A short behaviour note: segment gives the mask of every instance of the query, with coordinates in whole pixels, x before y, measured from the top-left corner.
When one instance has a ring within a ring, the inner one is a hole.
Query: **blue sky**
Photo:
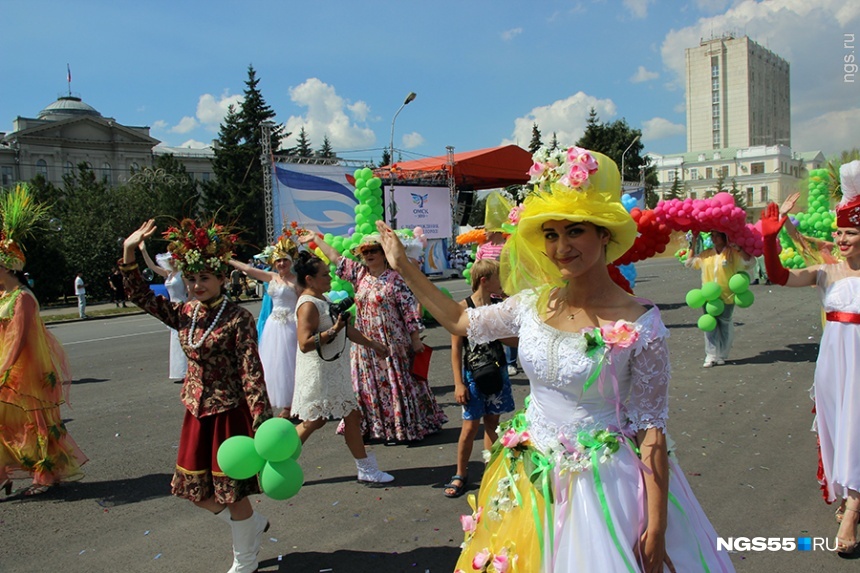
[[[419,95],[397,116],[394,145],[404,159],[443,155],[449,145],[462,152],[512,142],[527,146],[533,122],[537,122],[547,142],[555,131],[561,143],[571,143],[581,135],[589,107],[595,107],[602,120],[624,119],[642,131],[646,152],[672,153],[685,151],[684,48],[697,45],[700,38],[727,32],[746,34],[791,63],[792,145],[795,150],[823,150],[827,156],[860,145],[860,80],[844,82],[844,58],[850,53],[860,60],[860,1],[767,0],[660,2],[653,0],[538,0],[381,1],[339,0],[312,2],[249,0],[237,2],[86,0],[71,2],[0,0],[4,29],[0,76],[0,131],[10,131],[15,116],[32,117],[66,91],[66,63],[72,66],[72,91],[103,114],[125,124],[151,126],[151,134],[171,146],[198,146],[212,141],[229,103],[240,101],[248,64],[256,68],[263,96],[294,135],[303,125],[317,149],[327,134],[338,154],[349,158],[378,160],[389,141],[393,116],[410,90]]]

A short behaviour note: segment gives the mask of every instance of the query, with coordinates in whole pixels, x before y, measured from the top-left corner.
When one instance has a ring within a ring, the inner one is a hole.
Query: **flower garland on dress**
[[[195,344],[193,341],[193,334],[196,328],[198,316],[200,308],[203,303],[198,301],[198,302],[193,311],[191,324],[187,338],[187,344],[195,350],[200,348],[207,337],[214,330],[222,315],[227,303],[227,298],[224,297],[218,311],[211,324],[201,337]]]

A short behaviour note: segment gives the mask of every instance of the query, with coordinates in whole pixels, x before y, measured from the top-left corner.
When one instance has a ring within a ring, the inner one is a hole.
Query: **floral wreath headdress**
[[[47,217],[49,206],[36,202],[26,184],[19,183],[11,190],[3,194],[0,198],[0,217],[2,221],[0,225],[0,265],[10,270],[19,271],[23,270],[26,260],[21,244],[21,240],[31,235]]]
[[[534,187],[521,206],[511,209],[507,226],[512,232],[501,257],[502,277],[506,292],[511,295],[522,290],[563,285],[560,271],[546,255],[542,227],[543,223],[553,220],[565,220],[573,222],[588,222],[607,229],[611,235],[606,250],[607,263],[619,259],[632,245],[637,235],[637,225],[621,202],[621,178],[615,162],[604,154],[574,146],[564,149],[550,150],[543,147],[533,155],[533,164],[529,171],[530,182]]]
[[[842,191],[842,198],[836,209],[837,226],[842,227],[860,227],[860,160],[856,160],[840,166],[840,179]]]
[[[298,255],[298,245],[291,239],[289,235],[283,234],[278,239],[272,247],[270,255],[268,260],[270,264],[274,264],[275,261],[282,259],[288,259],[293,262]]]
[[[238,236],[225,226],[217,224],[213,221],[199,225],[192,219],[183,219],[178,226],[168,228],[163,235],[169,241],[168,252],[172,253],[173,259],[177,269],[181,272],[190,274],[204,272],[211,272],[215,274],[224,275],[228,269],[228,261],[232,258],[234,249],[238,241]]]

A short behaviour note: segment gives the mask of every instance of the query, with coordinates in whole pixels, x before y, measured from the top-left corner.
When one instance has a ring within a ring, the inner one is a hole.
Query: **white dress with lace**
[[[178,333],[175,329],[170,329],[169,368],[169,379],[174,380],[180,380],[184,379],[187,368],[187,358],[181,346]],[[168,275],[164,284],[171,302],[186,302],[187,298],[187,289],[181,272],[173,272]]]
[[[860,324],[827,319],[823,332],[814,377],[814,396],[816,411],[816,427],[819,438],[822,464],[827,485],[826,498],[831,502],[846,496],[848,488],[860,492]],[[837,312],[860,315],[860,277],[850,275],[846,262],[820,266],[817,277],[817,285],[823,307],[826,313]]]
[[[603,327],[601,337],[592,329],[578,333],[562,332],[544,323],[536,309],[538,296],[532,292],[522,292],[501,304],[468,309],[470,324],[467,337],[477,343],[513,336],[519,336],[519,357],[532,391],[524,413],[515,416],[509,428],[503,428],[484,477],[478,501],[478,524],[472,533],[466,527],[466,544],[457,568],[467,571],[475,556],[486,550],[493,555],[519,555],[520,566],[535,572],[594,572],[639,571],[634,547],[647,520],[646,504],[641,464],[630,440],[638,431],[656,427],[665,433],[670,367],[667,343],[668,332],[655,306],[646,311],[635,323],[622,321]],[[670,456],[667,551],[677,571],[734,571],[727,553],[716,551],[716,534],[699,505],[673,455]],[[536,523],[536,500],[548,501],[549,511]],[[529,551],[539,551],[539,559],[526,555]]]
[[[315,349],[308,352],[298,351],[296,358],[296,382],[291,413],[306,421],[332,418],[336,419],[344,417],[359,407],[350,378],[350,343],[346,338],[346,329],[341,329],[331,343],[321,345],[323,357],[330,359],[341,353],[335,361],[323,361]],[[296,305],[296,311],[304,304],[314,304],[319,314],[319,324],[317,332],[323,332],[333,326],[333,321],[329,313],[330,304],[326,301],[307,295],[301,295]]]
[[[272,310],[266,321],[259,343],[259,353],[264,372],[268,398],[273,408],[278,409],[290,407],[293,399],[294,389],[297,343],[295,309],[298,296],[293,285],[288,284],[276,279],[268,283],[267,291],[272,301]]]

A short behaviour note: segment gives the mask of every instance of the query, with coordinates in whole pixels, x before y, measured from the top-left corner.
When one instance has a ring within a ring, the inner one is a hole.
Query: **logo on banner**
[[[429,194],[420,195],[415,193],[411,193],[412,198],[414,203],[418,206],[419,210],[424,208],[424,204],[428,199]]]

